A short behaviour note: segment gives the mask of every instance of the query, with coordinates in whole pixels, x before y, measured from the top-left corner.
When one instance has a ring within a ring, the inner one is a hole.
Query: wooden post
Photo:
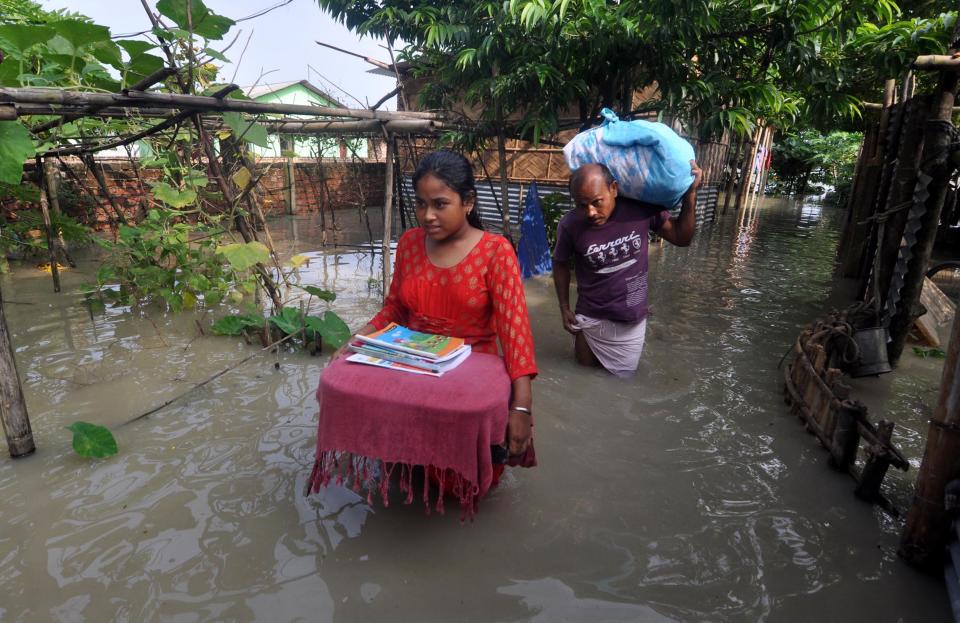
[[[846,471],[853,466],[856,460],[860,437],[858,423],[863,418],[863,407],[860,403],[844,400],[837,411],[831,441],[831,464],[841,470]]]
[[[900,554],[909,562],[918,566],[934,568],[940,561],[944,553],[950,526],[944,503],[944,494],[947,484],[960,476],[960,313],[954,319],[947,355],[945,359],[938,400],[928,427],[927,442],[923,458],[916,481],[915,492],[900,544]]]
[[[3,308],[2,285],[0,283],[0,420],[8,445],[10,456],[16,458],[28,455],[35,451],[33,436],[15,362],[14,350]]]
[[[854,493],[857,497],[870,502],[877,502],[880,498],[880,487],[889,467],[891,458],[887,447],[891,439],[894,423],[886,420],[881,420],[877,425],[878,443],[868,447],[867,452],[868,456],[860,476],[860,481]]]
[[[730,175],[724,190],[724,199],[721,214],[725,215],[729,205],[731,196],[738,173],[738,166],[741,160],[743,149],[747,142],[745,139],[741,139],[737,144],[733,159],[731,160]]]
[[[746,151],[746,158],[743,165],[743,172],[738,190],[736,203],[735,206],[738,211],[742,211],[746,205],[748,192],[753,180],[753,171],[755,159],[763,129],[762,122],[758,122],[758,125],[754,135],[751,139],[749,147]]]
[[[952,138],[952,116],[958,82],[958,73],[952,69],[941,73],[938,90],[931,108],[932,118],[927,122],[924,132],[924,144],[920,161],[923,165],[921,174],[918,178],[918,190],[923,176],[929,176],[929,182],[925,188],[927,195],[924,212],[920,218],[911,253],[900,290],[900,299],[895,312],[890,319],[890,341],[888,345],[888,355],[891,365],[896,365],[902,352],[908,334],[918,315],[919,300],[925,275],[939,226],[941,212],[954,168],[949,151]],[[906,228],[904,234],[906,244],[911,243]]]
[[[291,215],[295,214],[296,198],[296,173],[294,159],[292,156],[288,156],[287,161],[287,173],[288,189],[287,214]]]
[[[503,125],[502,116],[498,116],[497,123],[497,140],[499,167],[500,180],[502,203],[502,219],[503,235],[513,244],[510,215],[509,187],[508,182],[506,160],[505,131]]]
[[[46,236],[52,278],[55,292],[59,293],[61,288],[58,261],[57,244],[57,238],[54,233],[49,211],[48,206],[48,196],[49,190],[44,182],[44,166],[42,160],[38,155],[35,160],[37,184],[40,190],[40,204]]]
[[[394,160],[393,156],[395,145],[392,135],[386,134],[385,191],[384,195],[382,249],[383,263],[382,277],[383,281],[383,294],[384,300],[389,293],[391,282],[391,252],[390,245],[392,237],[392,215],[394,180]]]

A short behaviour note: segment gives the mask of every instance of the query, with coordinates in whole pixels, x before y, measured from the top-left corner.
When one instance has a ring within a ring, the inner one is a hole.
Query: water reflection
[[[188,389],[259,348],[236,339],[212,337],[196,328],[228,310],[169,315],[158,309],[114,310],[91,318],[78,289],[97,267],[89,260],[64,275],[64,294],[56,297],[31,270],[3,280],[5,296],[26,303],[7,307],[39,449],[29,460],[0,462],[0,620],[222,620],[691,621],[807,621],[823,615],[825,604],[857,604],[856,619],[937,621],[949,616],[941,586],[903,567],[893,553],[900,524],[852,497],[850,479],[824,468],[825,455],[783,406],[775,364],[802,324],[821,313],[830,295],[839,210],[765,200],[700,232],[689,249],[655,246],[651,252],[651,313],[646,351],[637,377],[627,382],[573,365],[548,278],[526,283],[541,370],[536,385],[538,469],[509,474],[483,503],[477,521],[461,526],[456,515],[424,517],[421,507],[371,507],[362,496],[339,486],[303,498],[314,452],[316,407],[313,395],[325,358],[292,351],[255,359],[148,418],[121,424]],[[365,229],[357,223],[352,240],[340,247],[320,250],[316,224],[300,218],[275,228],[275,240],[285,259],[299,252],[308,258],[291,276],[291,296],[302,297],[298,284],[336,290],[336,302],[311,301],[312,313],[332,308],[357,327],[379,308],[381,267],[377,244],[364,244]],[[898,418],[898,442],[915,463],[920,454],[937,361],[907,359],[901,372],[862,387],[878,410]],[[106,462],[75,458],[62,427],[77,419],[113,425],[122,452]],[[908,497],[911,474],[889,484],[894,499]]]

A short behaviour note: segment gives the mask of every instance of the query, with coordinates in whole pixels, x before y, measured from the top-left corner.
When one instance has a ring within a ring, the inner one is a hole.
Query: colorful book
[[[375,357],[359,352],[348,357],[347,361],[406,372],[431,376],[438,377],[460,365],[470,354],[470,347],[467,345],[467,349],[453,358],[446,361],[438,369],[428,369],[391,360],[379,357]]]
[[[471,347],[467,344],[464,349],[460,349],[459,354],[452,358],[439,362],[431,360],[411,354],[379,347],[372,344],[356,341],[351,343],[349,347],[353,352],[375,358],[391,361],[424,370],[441,374],[459,365],[471,353]]]
[[[366,336],[356,335],[355,338],[363,342],[387,349],[415,355],[436,362],[441,362],[456,357],[468,346],[462,338],[430,334],[411,330],[395,323],[391,323],[383,329]]]

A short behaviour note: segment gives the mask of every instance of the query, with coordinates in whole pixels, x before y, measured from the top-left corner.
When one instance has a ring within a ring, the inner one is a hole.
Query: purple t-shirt
[[[670,213],[661,207],[617,196],[614,212],[603,225],[593,227],[585,214],[573,209],[562,217],[558,226],[557,242],[552,256],[555,261],[564,263],[574,256],[578,296],[576,312],[590,317],[628,323],[640,322],[647,316],[648,262],[648,233],[659,229],[670,217]]]

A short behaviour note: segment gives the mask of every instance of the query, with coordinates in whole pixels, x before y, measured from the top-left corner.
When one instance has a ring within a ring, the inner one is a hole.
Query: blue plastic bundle
[[[696,159],[693,147],[666,124],[641,120],[621,121],[612,110],[605,108],[600,112],[606,121],[600,126],[577,134],[563,149],[568,167],[573,170],[590,163],[601,163],[606,165],[618,182],[619,193],[631,198],[671,208],[677,204],[693,182],[690,161]]]
[[[523,279],[549,272],[552,268],[550,252],[543,215],[536,183],[534,182],[529,187],[525,198],[523,215],[521,221],[521,237],[518,247],[518,257]]]

